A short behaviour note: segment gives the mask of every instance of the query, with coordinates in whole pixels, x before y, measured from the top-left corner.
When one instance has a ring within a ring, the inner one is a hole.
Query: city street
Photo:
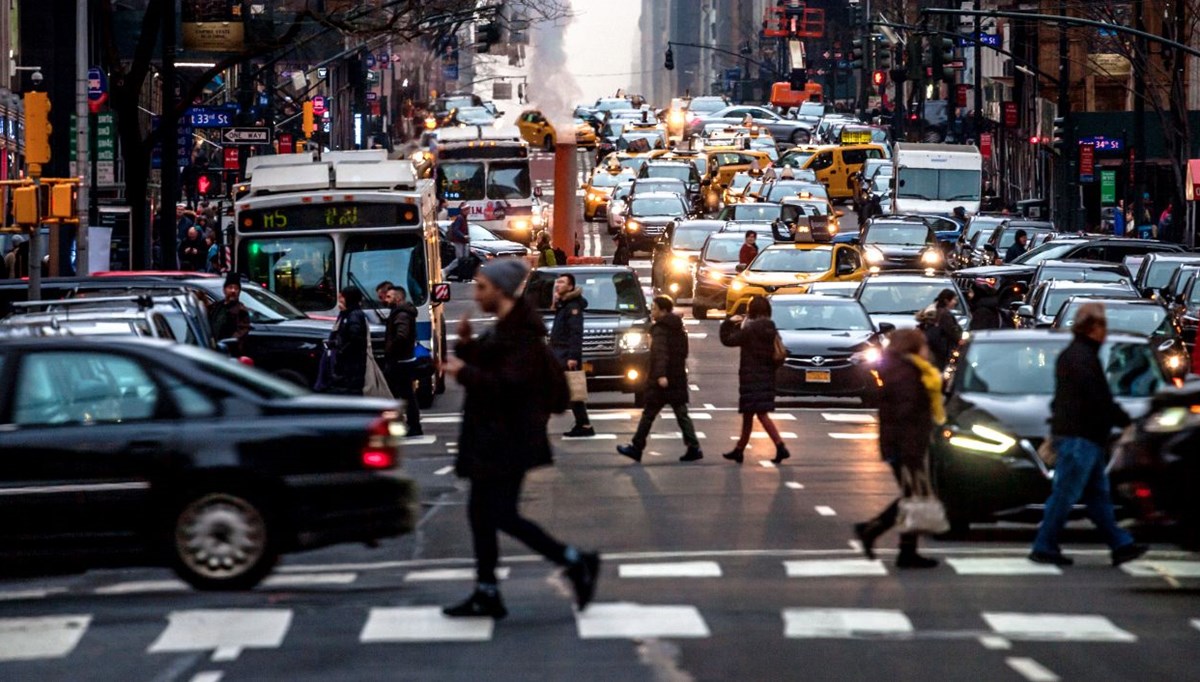
[[[964,541],[930,542],[928,553],[944,562],[937,570],[906,572],[892,567],[894,535],[880,540],[880,561],[867,562],[852,539],[851,524],[877,513],[895,494],[895,485],[877,454],[875,416],[852,401],[783,401],[775,417],[794,455],[782,466],[767,461],[774,450],[756,437],[741,467],[719,458],[736,433],[736,353],[719,345],[716,322],[688,320],[692,408],[706,457],[693,465],[676,461],[683,450],[673,419],[660,417],[641,466],[614,453],[633,431],[638,417],[628,395],[597,394],[591,403],[596,438],[563,439],[570,417],[558,416],[550,423],[557,464],[527,478],[524,511],[564,540],[603,551],[604,563],[596,602],[577,615],[558,571],[505,538],[502,590],[511,614],[504,621],[443,619],[437,609],[469,592],[473,577],[464,488],[452,473],[461,391],[453,384],[424,417],[426,435],[405,445],[405,468],[420,481],[423,515],[418,532],[374,549],[346,545],[289,557],[264,585],[249,593],[209,594],[191,591],[164,569],[93,571],[82,575],[7,581],[0,587],[0,678],[15,680],[170,680],[331,679],[663,680],[887,678],[909,680],[1179,679],[1182,670],[1200,669],[1200,557],[1160,544],[1143,560],[1114,570],[1106,549],[1084,524],[1067,537],[1077,566],[1064,569],[1027,562],[1032,526],[979,526]],[[455,285],[450,317],[473,312],[470,284]],[[648,262],[633,261],[645,281]]]

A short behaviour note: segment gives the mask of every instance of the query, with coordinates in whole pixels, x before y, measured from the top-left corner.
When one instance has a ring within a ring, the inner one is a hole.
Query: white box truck
[[[895,168],[893,183],[891,212],[898,214],[950,215],[956,207],[961,207],[972,215],[980,210],[982,186],[982,156],[974,145],[934,144],[896,142],[893,157]]]

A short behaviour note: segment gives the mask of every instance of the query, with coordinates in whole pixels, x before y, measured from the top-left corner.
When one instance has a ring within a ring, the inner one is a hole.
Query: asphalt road
[[[979,528],[961,542],[926,542],[927,553],[944,561],[937,569],[905,573],[892,566],[894,537],[881,540],[881,561],[866,562],[852,539],[851,524],[877,513],[897,492],[876,451],[874,414],[846,401],[781,401],[777,417],[794,456],[780,467],[769,464],[773,448],[757,437],[741,467],[720,459],[736,432],[736,354],[717,342],[717,321],[690,321],[692,408],[706,457],[684,465],[676,426],[668,415],[658,421],[643,464],[633,464],[613,451],[631,436],[638,416],[627,395],[596,394],[591,405],[597,438],[564,440],[570,417],[558,416],[550,423],[557,465],[530,474],[522,503],[525,513],[568,542],[603,551],[604,563],[596,603],[578,615],[557,570],[505,539],[503,593],[511,613],[505,621],[448,621],[437,610],[471,589],[471,543],[465,517],[464,488],[452,474],[461,393],[453,384],[425,416],[425,437],[406,445],[406,469],[421,482],[424,517],[416,534],[371,548],[342,546],[287,558],[268,583],[249,593],[192,593],[165,570],[141,569],[0,582],[0,679],[7,680],[454,680],[858,680],[1187,680],[1200,676],[1200,557],[1158,544],[1145,560],[1117,570],[1086,525],[1068,535],[1067,550],[1079,563],[1062,570],[1025,561],[1034,528],[1009,524]],[[456,285],[450,315],[471,314],[470,285]]]

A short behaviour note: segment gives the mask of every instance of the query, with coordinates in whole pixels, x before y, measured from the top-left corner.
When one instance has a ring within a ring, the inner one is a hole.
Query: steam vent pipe
[[[565,135],[560,128],[556,133],[554,168],[554,204],[552,242],[570,256],[575,254],[575,242],[580,214],[576,192],[578,184],[575,137],[573,129],[567,130]]]

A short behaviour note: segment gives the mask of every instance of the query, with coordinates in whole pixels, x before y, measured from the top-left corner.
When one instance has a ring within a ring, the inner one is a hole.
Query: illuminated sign
[[[240,213],[238,223],[240,230],[247,231],[314,230],[379,228],[399,226],[412,226],[420,224],[420,214],[416,205],[388,203],[340,203],[331,203],[288,206],[245,210]]]
[[[1116,152],[1124,150],[1124,140],[1121,138],[1111,138],[1097,135],[1099,136],[1092,136],[1080,137],[1078,141],[1079,145],[1093,145],[1095,152]]]

